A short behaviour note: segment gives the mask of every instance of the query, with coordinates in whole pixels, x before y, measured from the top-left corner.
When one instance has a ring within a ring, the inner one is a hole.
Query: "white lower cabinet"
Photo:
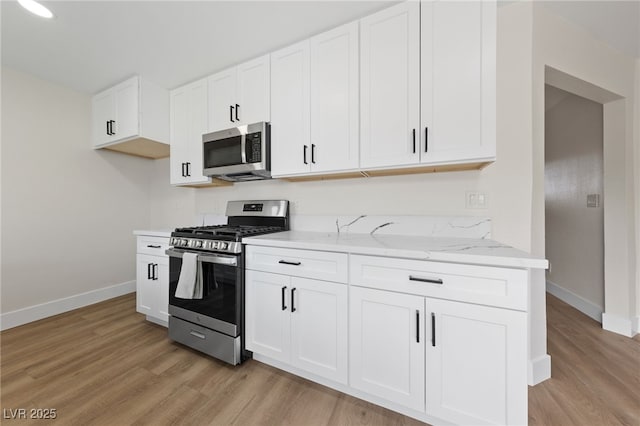
[[[424,317],[424,297],[356,287],[350,287],[350,385],[357,389],[418,411],[424,411],[425,401],[425,358],[424,327],[418,326]]]
[[[246,283],[246,346],[248,350],[288,364],[316,375],[341,383],[347,383],[347,286],[343,284],[257,271],[247,270],[245,279]]]
[[[322,251],[248,245],[246,262],[246,345],[260,360],[426,422],[471,425],[527,424],[527,333],[526,290],[529,284],[527,271],[522,269],[391,258]]]
[[[503,309],[353,286],[350,290],[350,383],[352,387],[392,402],[456,424],[497,425],[526,423],[526,313]]]
[[[169,286],[169,259],[165,252],[169,245],[169,237],[153,236],[141,234],[137,234],[136,281],[136,308],[137,312],[145,314],[148,320],[166,326],[168,322]]]

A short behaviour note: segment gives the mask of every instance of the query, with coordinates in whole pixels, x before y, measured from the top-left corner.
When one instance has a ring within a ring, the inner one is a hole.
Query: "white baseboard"
[[[529,360],[528,365],[528,385],[533,386],[538,384],[550,378],[551,378],[551,357],[547,354],[532,360]]]
[[[637,323],[635,329],[633,324],[634,320],[606,313],[603,313],[603,320],[602,325],[603,329],[623,335],[627,337],[633,337],[637,332]],[[637,317],[634,321],[637,322]]]
[[[548,280],[546,282],[546,291],[590,317],[600,323],[602,323],[603,308],[564,288]]]
[[[133,292],[137,289],[135,280],[63,298],[17,310],[0,314],[0,330],[5,330],[62,313]]]

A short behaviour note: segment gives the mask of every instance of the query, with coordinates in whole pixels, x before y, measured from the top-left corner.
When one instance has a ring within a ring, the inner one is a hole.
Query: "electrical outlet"
[[[488,197],[485,192],[471,191],[467,191],[465,195],[465,207],[468,209],[488,209]]]

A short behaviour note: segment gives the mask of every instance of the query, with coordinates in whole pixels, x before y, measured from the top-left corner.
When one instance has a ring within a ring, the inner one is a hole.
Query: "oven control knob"
[[[221,250],[226,250],[228,247],[228,243],[224,242],[221,242],[219,248]]]
[[[203,241],[199,240],[200,241],[196,241],[196,248],[202,248],[203,246]]]
[[[215,250],[218,249],[219,245],[219,242],[217,241],[213,241],[211,244],[211,248]]]
[[[187,247],[188,245],[188,240],[186,239],[182,239],[180,243],[181,246]]]

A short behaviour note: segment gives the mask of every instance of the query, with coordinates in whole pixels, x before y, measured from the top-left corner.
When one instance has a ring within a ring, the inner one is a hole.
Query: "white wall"
[[[546,108],[545,123],[545,169],[546,245],[545,250],[546,256],[552,266],[548,272],[547,280],[581,299],[565,301],[582,310],[581,302],[586,300],[594,312],[593,316],[599,321],[604,307],[604,211],[602,202],[598,207],[587,207],[587,194],[598,194],[603,201],[603,105],[550,86],[545,87]]]
[[[635,81],[635,59],[624,55],[595,39],[582,29],[546,11],[542,4],[534,2],[533,101],[533,164],[532,253],[544,254],[544,101],[545,67],[551,67],[590,84],[595,88],[618,97],[619,101],[607,100],[604,109],[605,123],[604,156],[605,190],[605,314],[602,325],[607,328],[607,316],[625,327],[630,327],[636,304],[635,285],[636,272],[635,265],[635,201],[637,191],[634,187],[634,148],[633,124],[637,119],[638,111],[634,111]],[[616,120],[622,123],[622,127],[614,126]]]
[[[2,255],[1,312],[4,313],[135,280],[135,241],[132,230],[149,226],[149,180],[153,170],[151,161],[107,151],[94,151],[90,144],[90,121],[91,105],[89,95],[72,91],[11,69],[3,68],[2,73]]]
[[[638,195],[640,192],[640,59],[636,59],[635,88],[636,89],[635,96],[635,166],[634,168],[636,176],[636,262],[636,314],[634,331],[640,334],[640,195]]]

